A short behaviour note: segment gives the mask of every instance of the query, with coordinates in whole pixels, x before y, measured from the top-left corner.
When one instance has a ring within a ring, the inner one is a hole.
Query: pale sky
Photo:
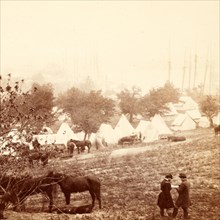
[[[185,56],[185,79],[184,87],[188,87],[190,81],[192,88],[195,69],[194,57],[197,53],[196,85],[203,83],[207,63],[206,89],[209,87],[209,75],[211,71],[211,86],[215,91],[219,85],[219,1],[184,1],[73,1],[54,1],[1,1],[1,61],[0,66],[2,76],[10,73],[14,76],[22,78],[54,83],[57,90],[63,91],[89,76],[100,85],[110,88],[122,83],[128,86],[136,85],[144,90],[159,86],[163,86],[168,78],[168,62],[170,56],[171,68],[171,81],[177,87],[181,88],[184,62]],[[190,62],[191,60],[191,81],[189,80]]]

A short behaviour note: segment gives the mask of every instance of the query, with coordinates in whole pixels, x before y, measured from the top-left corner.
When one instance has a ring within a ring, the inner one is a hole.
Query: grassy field
[[[185,142],[173,143],[163,140],[152,143],[133,146],[124,146],[125,153],[117,156],[113,153],[121,147],[117,146],[112,146],[98,151],[93,148],[91,154],[85,153],[81,155],[74,154],[71,159],[50,161],[48,167],[44,168],[38,167],[33,169],[32,172],[43,174],[52,169],[61,172],[74,175],[82,175],[94,173],[100,178],[102,185],[102,200],[103,208],[100,210],[97,202],[92,213],[83,215],[51,214],[45,212],[47,207],[42,212],[42,195],[31,196],[26,203],[26,212],[18,213],[8,209],[5,213],[5,217],[12,220],[38,219],[45,220],[49,219],[60,220],[82,219],[93,220],[103,219],[118,220],[123,219],[136,220],[151,220],[160,219],[159,209],[156,205],[158,195],[160,191],[160,183],[166,173],[172,173],[174,177],[173,182],[176,185],[181,182],[177,175],[181,172],[185,172],[191,185],[191,195],[192,205],[189,210],[190,219],[199,220],[219,220],[220,196],[220,138],[214,136],[213,130],[207,129],[199,129],[197,130],[183,133],[187,139]],[[89,193],[72,194],[71,203],[82,200],[86,203],[90,203],[91,199]],[[58,187],[58,194],[55,200],[55,206],[59,207],[64,206],[64,197]],[[182,210],[180,210],[176,219],[182,219]],[[177,193],[173,189],[172,194],[175,201]],[[141,149],[137,154],[137,149]],[[126,152],[125,148],[129,148]]]

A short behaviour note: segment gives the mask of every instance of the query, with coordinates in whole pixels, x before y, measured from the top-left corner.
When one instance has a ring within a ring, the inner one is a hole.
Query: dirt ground
[[[186,136],[186,141],[182,142],[169,142],[166,140],[157,141],[153,143],[141,144],[130,146],[110,146],[104,149],[98,151],[93,148],[90,154],[84,153],[80,155],[74,154],[72,158],[63,160],[59,159],[49,161],[49,165],[45,168],[39,167],[35,167],[32,172],[46,173],[49,169],[73,175],[80,175],[95,174],[100,178],[102,185],[102,210],[98,208],[97,202],[91,214],[67,214],[47,213],[47,201],[40,195],[31,196],[26,203],[26,212],[13,212],[10,208],[3,213],[8,220],[56,220],[89,219],[94,220],[103,219],[118,220],[122,219],[135,220],[151,220],[160,219],[159,210],[156,205],[157,197],[160,191],[160,183],[166,173],[172,173],[174,177],[173,184],[178,186],[179,182],[178,174],[181,172],[186,172],[191,185],[191,195],[192,205],[189,211],[190,219],[199,220],[219,220],[220,194],[220,144],[219,146],[220,137],[215,137],[212,129],[198,129],[193,131],[180,134]],[[78,193],[71,196],[71,205],[75,205],[77,201],[85,201],[85,203],[91,203],[90,194],[86,193]],[[57,194],[55,201],[55,207],[60,207],[65,205],[63,195],[58,187]],[[182,219],[182,211],[180,210],[176,219]],[[173,200],[178,196],[176,192],[172,191]],[[46,204],[42,211],[42,203]],[[168,217],[163,219],[169,219]]]

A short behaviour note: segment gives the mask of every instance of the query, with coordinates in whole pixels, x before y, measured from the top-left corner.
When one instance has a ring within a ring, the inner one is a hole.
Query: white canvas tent
[[[168,111],[164,113],[164,116],[174,116],[178,114],[178,113],[173,103],[169,102],[171,103],[167,103],[168,110],[166,110]]]
[[[33,138],[37,138],[38,142],[42,145],[51,144],[55,143],[56,139],[56,134],[42,134],[38,135],[34,135]]]
[[[210,123],[209,119],[205,116],[202,116],[199,121],[198,126],[202,128],[206,128],[210,127]]]
[[[165,136],[170,135],[173,133],[168,127],[161,116],[158,114],[154,114],[156,115],[152,118],[151,122],[153,127],[157,129],[159,136],[161,137]]]
[[[102,123],[99,128],[96,134],[96,137],[100,138],[104,138],[108,145],[109,144],[113,144],[117,143],[117,135],[116,137],[115,132],[111,125],[109,124]]]
[[[171,129],[175,131],[194,130],[193,129],[197,128],[196,127],[196,124],[191,117],[187,114],[179,114],[172,124]]]
[[[199,106],[198,105],[191,97],[187,96],[182,96],[179,98],[179,102],[175,104],[174,105],[175,109],[178,111],[184,112],[188,110],[192,110],[199,109]]]
[[[195,110],[190,110],[186,111],[186,115],[187,113],[195,122],[199,122],[200,118],[201,118],[201,114],[198,109],[193,109]]]
[[[122,114],[115,128],[114,129],[116,137],[117,135],[117,140],[118,140],[123,137],[125,136],[129,136],[130,135],[134,132],[134,128],[133,127],[128,120],[124,114]]]
[[[213,118],[213,124],[218,125],[220,125],[220,112],[215,116]]]
[[[76,133],[77,139],[75,140],[84,140],[85,134],[85,132],[83,131]]]
[[[150,122],[151,121],[141,120],[140,121],[138,124],[138,125],[135,130],[135,133],[139,133],[139,132],[143,133],[148,126]]]
[[[56,144],[64,144],[66,145],[68,140],[73,139],[78,140],[77,136],[75,135],[73,131],[68,124],[69,123],[63,122],[60,127],[56,135]]]
[[[150,121],[141,120],[138,125],[136,129],[135,130],[136,133],[141,133],[141,138],[144,143],[152,142],[159,139],[159,133],[158,131],[153,125]]]
[[[92,133],[90,134],[88,139],[90,140],[92,145],[94,145],[96,140],[96,133]]]

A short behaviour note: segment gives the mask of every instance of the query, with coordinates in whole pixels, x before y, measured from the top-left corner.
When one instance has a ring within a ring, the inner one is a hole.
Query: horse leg
[[[96,191],[98,192],[95,192],[96,197],[99,203],[99,207],[101,210],[101,198],[100,191]]]
[[[53,198],[52,189],[53,191],[52,185],[50,188],[46,193],[49,199],[49,212],[51,213],[52,212],[53,202]]]
[[[69,193],[64,193],[66,202],[66,205],[69,205],[70,203],[70,198],[71,194]]]
[[[94,207],[95,201],[95,193],[94,192],[90,190],[90,192],[89,190],[92,200],[92,207]]]

